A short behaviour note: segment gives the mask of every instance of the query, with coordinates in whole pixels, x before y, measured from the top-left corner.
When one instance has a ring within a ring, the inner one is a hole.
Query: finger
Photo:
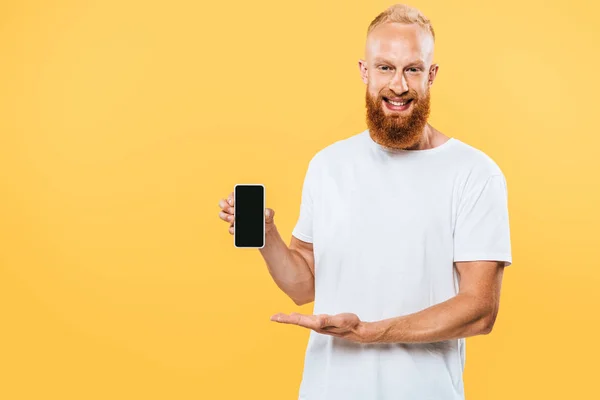
[[[234,226],[230,226],[229,228],[229,232],[232,236],[234,233],[235,228]]]
[[[327,321],[327,315],[323,316],[324,315],[307,315],[299,314],[296,316],[298,319],[297,324],[314,330],[319,331],[326,327]]]
[[[225,221],[232,223],[234,222],[234,216],[230,214],[223,212],[225,211],[220,211],[219,213],[219,217]]]
[[[265,223],[272,223],[274,219],[275,210],[268,208],[265,210]]]
[[[280,313],[270,317],[273,321],[286,324],[292,324],[312,329],[318,329],[319,322],[317,320],[316,316],[312,315],[307,315],[295,313],[288,315]]]
[[[348,331],[344,329],[338,328],[330,328],[326,329],[323,329],[317,330],[317,332],[334,336],[341,337],[348,333]]]
[[[319,329],[328,330],[337,330],[335,329],[343,330],[343,324],[341,320],[335,316],[330,315],[326,314],[320,314],[316,316]]]
[[[325,314],[321,314],[317,316],[317,321],[319,325],[319,328],[324,329],[332,328],[336,328],[340,326],[334,324],[329,315]]]
[[[314,315],[301,315],[297,316],[296,325],[302,326],[306,328],[309,328],[315,331],[320,332],[325,332],[333,328],[338,328],[334,326],[325,326],[322,319]]]
[[[336,337],[340,338],[344,338],[346,334],[346,332],[335,332],[327,330],[323,330],[318,333],[320,333]]]
[[[328,325],[329,325],[341,328],[345,330],[352,329],[356,327],[360,321],[357,315],[352,313],[340,313],[342,314],[337,314],[329,317],[328,321]]]
[[[318,327],[324,323],[328,323],[328,317],[331,317],[325,314],[317,316],[313,315],[306,315],[295,313],[288,315],[281,313],[271,316],[271,320],[281,323],[297,325],[311,329],[319,333],[339,337],[344,337],[349,333],[346,329],[333,326],[326,326],[322,328]]]
[[[234,214],[234,207],[230,206],[228,202],[224,199],[221,199],[219,202],[219,207],[225,212],[232,215]]]
[[[234,204],[234,194],[235,193],[231,192],[227,199],[227,203],[232,207],[236,206]]]
[[[283,313],[278,313],[272,316],[271,316],[270,320],[273,321],[277,322],[286,323],[289,321],[289,316]]]

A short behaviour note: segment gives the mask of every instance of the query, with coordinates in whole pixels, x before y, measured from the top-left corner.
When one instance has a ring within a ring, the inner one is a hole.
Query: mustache
[[[393,98],[397,100],[402,102],[410,100],[414,100],[418,99],[418,95],[415,91],[411,89],[408,93],[403,95],[399,96],[392,92],[383,92],[378,96],[380,101],[384,98],[388,99]]]

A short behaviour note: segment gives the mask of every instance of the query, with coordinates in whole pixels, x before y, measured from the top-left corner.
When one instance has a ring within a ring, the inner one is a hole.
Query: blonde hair
[[[434,42],[435,42],[435,35],[434,30],[430,21],[420,10],[405,4],[394,4],[379,14],[370,24],[367,31],[367,36],[376,27],[385,23],[392,22],[411,24],[417,24],[431,34]]]

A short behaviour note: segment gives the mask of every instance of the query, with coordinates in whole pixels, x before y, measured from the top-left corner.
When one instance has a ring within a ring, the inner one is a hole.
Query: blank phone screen
[[[264,186],[260,185],[235,185],[234,202],[235,213],[234,227],[235,247],[257,247],[259,248],[264,246],[264,225],[265,199]]]

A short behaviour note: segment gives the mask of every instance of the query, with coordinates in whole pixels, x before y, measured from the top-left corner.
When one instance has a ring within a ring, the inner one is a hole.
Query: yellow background
[[[275,220],[287,244],[298,215],[302,181],[309,158],[326,145],[364,130],[364,90],[356,63],[362,57],[366,27],[391,1],[222,2],[174,1],[104,1],[14,1],[0,4],[0,399],[296,399],[309,330],[269,321],[274,312],[312,312],[312,305],[297,307],[273,284],[257,249],[235,249],[226,223],[218,218],[218,202],[240,182],[265,183],[268,207],[276,210]],[[598,104],[598,6],[589,1],[507,1],[502,3],[473,1],[421,1],[412,3],[432,19],[437,35],[435,61],[441,66],[432,93],[432,124],[446,134],[482,149],[500,165],[507,177],[514,263],[505,273],[499,318],[491,335],[468,338],[465,378],[467,399],[536,399],[595,398],[597,385],[600,290],[600,212]]]

